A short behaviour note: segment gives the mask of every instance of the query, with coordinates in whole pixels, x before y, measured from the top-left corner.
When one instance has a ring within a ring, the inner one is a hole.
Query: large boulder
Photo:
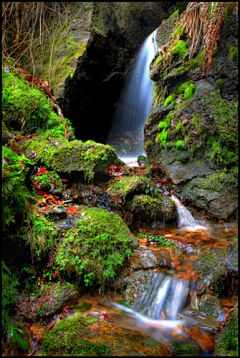
[[[237,34],[237,10],[226,18],[223,24],[218,50],[213,54],[213,63],[207,79],[203,74],[204,50],[200,52],[200,48],[196,49],[193,58],[189,59],[190,49],[190,43],[185,41],[186,37],[183,33],[178,42],[174,42],[174,38],[180,29],[173,27],[178,18],[178,12],[174,13],[167,21],[163,22],[158,34],[161,47],[150,66],[151,78],[155,81],[154,88],[155,103],[145,124],[144,133],[144,148],[147,154],[147,160],[149,164],[159,165],[163,167],[176,192],[183,198],[183,203],[193,203],[198,210],[203,212],[213,219],[223,220],[236,219],[237,215],[237,150],[238,146],[237,121],[237,59],[236,50],[238,45]]]
[[[168,356],[172,354],[166,346],[154,339],[148,336],[144,333],[133,330],[122,328],[105,321],[86,315],[82,315],[78,312],[74,316],[58,322],[53,329],[43,334],[42,351],[44,355],[55,356],[67,355],[84,356],[120,356],[124,355],[129,356],[133,355],[156,356]],[[58,343],[60,339],[61,344]]]

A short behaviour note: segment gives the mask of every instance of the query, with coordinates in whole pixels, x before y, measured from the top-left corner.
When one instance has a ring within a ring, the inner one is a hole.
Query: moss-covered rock
[[[23,145],[30,151],[34,150],[37,154],[35,161],[40,161],[47,169],[59,172],[65,172],[70,173],[74,171],[77,172],[83,172],[86,180],[91,182],[94,178],[95,173],[104,173],[108,174],[108,169],[111,164],[121,165],[125,165],[117,156],[116,152],[111,146],[98,143],[90,140],[85,142],[78,140],[68,141],[63,138],[50,138],[45,136],[45,137],[33,139],[24,141]]]
[[[226,272],[225,261],[226,263],[226,251],[222,249],[212,248],[211,250],[202,254],[196,262],[194,266],[194,270],[198,272],[199,276],[199,280],[197,284],[197,288],[198,294],[202,294],[207,293],[213,294],[221,296],[224,285],[224,280]]]
[[[58,322],[52,330],[43,334],[42,355],[51,356],[73,355],[78,356],[120,356],[124,355],[163,356],[167,356],[171,354],[167,347],[161,343],[143,333],[132,330],[121,328],[106,321],[102,322],[95,318],[77,313],[74,316]]]
[[[211,316],[218,318],[219,315],[223,313],[220,299],[216,297],[209,294],[205,294],[200,297],[199,304],[199,310],[206,313]]]
[[[121,217],[114,213],[110,213],[102,209],[81,207],[81,217],[76,223],[75,227],[67,232],[62,242],[59,246],[56,258],[56,262],[69,273],[73,273],[82,279],[91,277],[91,281],[99,284],[103,286],[109,281],[115,278],[117,273],[122,267],[125,260],[132,255],[132,250],[138,247],[137,239],[131,233]]]
[[[237,201],[233,198],[237,184],[237,150],[238,146],[237,139],[237,96],[236,87],[237,69],[230,55],[235,53],[234,47],[237,42],[237,26],[236,13],[234,12],[225,19],[219,43],[219,50],[213,54],[213,65],[210,80],[204,78],[202,68],[206,52],[197,48],[191,60],[184,42],[185,38],[179,23],[168,35],[164,23],[159,30],[158,37],[166,39],[166,44],[162,46],[151,65],[151,75],[154,82],[154,93],[155,103],[145,125],[144,148],[147,154],[147,163],[155,165],[161,165],[176,188],[188,202],[193,201],[199,209],[206,207],[207,214],[217,219],[223,219],[236,218]],[[217,186],[211,191],[204,192],[203,181],[215,173],[217,169],[219,177],[230,176],[227,185],[221,187]],[[188,196],[186,185],[195,183],[193,176],[198,182],[198,190],[195,190],[195,198]],[[227,208],[223,210],[223,202],[229,202]],[[196,198],[199,193],[203,193],[203,198]],[[183,51],[180,57],[178,49]],[[191,165],[196,166],[192,171]]]

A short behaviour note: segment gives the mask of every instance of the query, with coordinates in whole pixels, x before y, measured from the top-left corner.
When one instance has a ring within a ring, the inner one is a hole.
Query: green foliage
[[[230,46],[230,56],[233,62],[238,62],[238,47],[236,46]]]
[[[185,90],[192,84],[193,84],[193,80],[191,80],[183,83],[177,88],[176,93],[179,94],[184,94]]]
[[[173,249],[175,252],[180,253],[182,254],[182,250],[177,247],[176,247],[174,242],[167,239],[163,236],[162,235],[158,235],[146,234],[139,233],[138,232],[137,237],[142,238],[148,238],[149,242],[152,242],[158,245],[159,246],[165,247],[169,247]]]
[[[121,267],[126,259],[132,255],[130,232],[128,228],[121,217],[114,213],[110,213],[102,209],[97,209],[89,208],[82,211],[82,218],[77,221],[75,227],[67,232],[63,241],[60,245],[56,259],[56,262],[68,272],[73,273],[82,278],[85,284],[89,285],[91,280],[100,284],[103,288],[107,282],[115,277],[117,272]]]
[[[12,307],[14,302],[17,298],[18,294],[18,290],[15,287],[19,285],[19,281],[11,274],[11,272],[4,262],[2,260],[2,325],[5,325],[9,323],[9,313]]]
[[[165,128],[166,130],[169,126],[171,122],[172,118],[172,112],[174,111],[170,111],[166,117],[164,121],[159,122],[159,127],[160,129]]]
[[[185,148],[184,141],[180,140],[178,140],[175,144],[175,145],[178,149],[182,149]]]
[[[34,254],[38,260],[43,260],[41,259],[47,258],[47,255],[52,248],[57,245],[59,237],[58,231],[56,225],[52,222],[47,219],[44,215],[36,216],[36,212],[34,211],[33,210],[33,215],[31,216],[32,226],[33,244],[34,248]]]
[[[189,87],[186,88],[184,92],[184,98],[185,100],[189,99],[193,96],[197,89],[195,85],[194,84],[190,84]]]
[[[164,107],[166,107],[170,104],[174,104],[174,103],[176,99],[176,95],[174,94],[170,94],[166,99],[164,102]]]
[[[22,337],[20,334],[24,332],[21,329],[14,327],[10,320],[11,312],[14,306],[14,302],[15,302],[19,294],[17,288],[16,288],[19,284],[18,279],[12,274],[10,270],[2,260],[2,323],[3,333],[12,335],[13,342],[16,346],[21,348],[24,351],[28,351],[29,347],[28,343]]]
[[[19,213],[24,217],[27,210],[29,206],[31,201],[34,200],[34,197],[25,184],[26,176],[29,170],[30,160],[25,157],[25,155],[20,156],[13,152],[9,147],[3,146],[2,149],[2,199],[3,210],[2,212],[3,226],[3,230],[7,231],[10,224],[16,222],[16,217]]]
[[[59,121],[58,115],[53,112],[50,101],[42,91],[29,85],[24,78],[18,78],[16,74],[3,72],[2,73],[2,100],[3,120],[9,129],[17,131],[23,130],[28,131],[33,127],[39,127],[43,129],[56,127]]]

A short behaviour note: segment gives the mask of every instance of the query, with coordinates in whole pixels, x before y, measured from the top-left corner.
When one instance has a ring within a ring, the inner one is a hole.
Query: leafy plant
[[[170,104],[174,104],[174,103],[176,99],[176,95],[175,94],[171,94],[165,99],[164,103],[164,107],[166,107]]]
[[[175,252],[180,253],[182,253],[182,250],[175,246],[175,244],[171,241],[167,239],[163,236],[162,235],[158,235],[146,234],[139,233],[138,232],[137,237],[142,238],[148,238],[149,242],[153,242],[157,244],[159,246],[168,247],[172,248]]]

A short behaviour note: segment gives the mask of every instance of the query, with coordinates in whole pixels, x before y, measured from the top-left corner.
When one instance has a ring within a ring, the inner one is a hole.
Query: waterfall
[[[172,338],[174,334],[178,334],[179,336],[186,337],[186,333],[182,328],[187,325],[186,320],[179,320],[177,317],[179,312],[184,308],[189,291],[189,280],[184,280],[186,281],[176,279],[163,273],[155,272],[152,280],[144,293],[139,297],[131,308],[125,306],[111,301],[103,300],[101,304],[108,307],[112,307],[116,310],[109,315],[114,318],[115,323],[116,323],[123,327],[131,329],[135,329],[143,332],[162,342],[166,339]]]
[[[136,58],[135,63],[128,79],[125,84],[113,118],[109,136],[107,141],[114,147],[111,143],[115,137],[120,135],[124,136],[124,133],[137,130],[139,132],[138,139],[140,146],[137,153],[134,154],[136,158],[139,154],[144,154],[143,145],[143,131],[145,122],[150,113],[152,105],[152,96],[153,92],[152,88],[153,82],[150,78],[149,68],[150,64],[156,53],[157,49],[156,41],[157,29],[147,37],[142,45]],[[121,156],[121,153],[117,153]]]
[[[201,229],[205,229],[205,227],[201,225],[198,225],[195,220],[191,214],[187,209],[187,208],[183,206],[179,199],[178,199],[173,195],[171,195],[171,197],[174,201],[176,205],[178,214],[178,226],[179,228],[186,227],[189,229],[187,230],[195,230],[200,228]]]

